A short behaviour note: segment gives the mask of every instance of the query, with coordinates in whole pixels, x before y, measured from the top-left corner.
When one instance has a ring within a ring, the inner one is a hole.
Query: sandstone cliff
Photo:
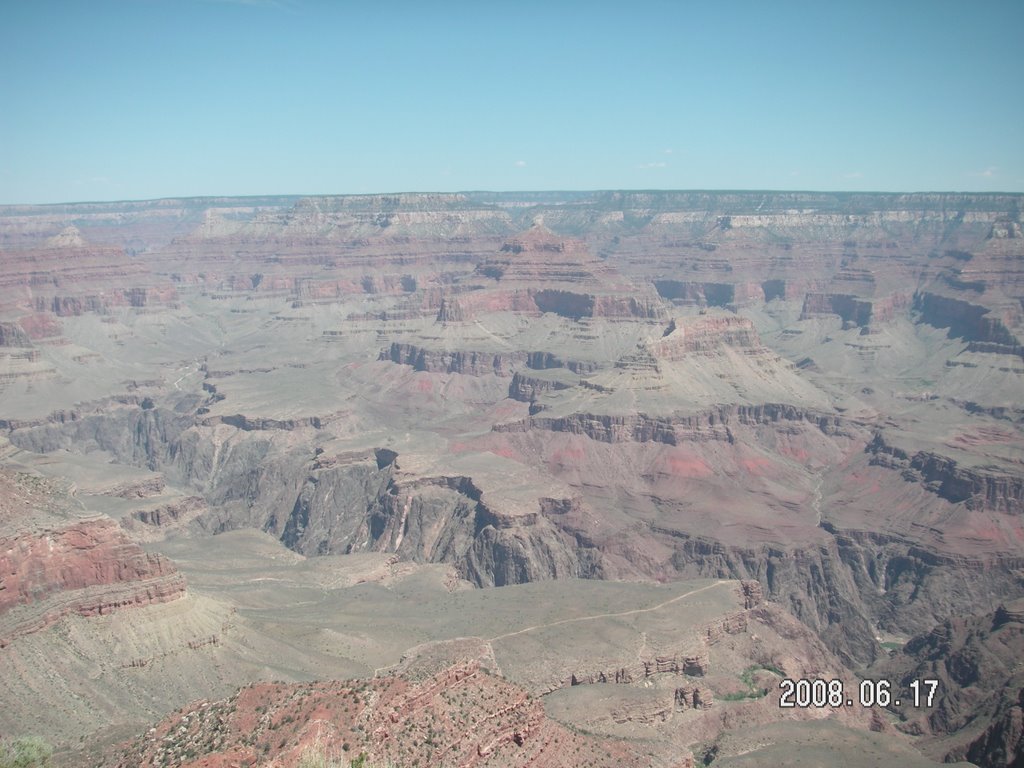
[[[72,504],[55,485],[41,478],[5,471],[0,476],[0,495],[4,499],[0,517],[0,647],[6,646],[16,637],[44,629],[68,615],[92,616],[105,614],[121,609],[177,600],[186,593],[185,579],[165,556],[143,552],[112,520],[94,516],[78,517],[67,513]]]

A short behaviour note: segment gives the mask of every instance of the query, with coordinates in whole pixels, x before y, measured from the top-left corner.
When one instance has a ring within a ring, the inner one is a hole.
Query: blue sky
[[[132,199],[172,196],[478,190],[621,189],[744,189],[1024,191],[1024,100],[1020,96],[1024,3],[1019,0],[843,2],[729,2],[502,2],[328,2],[324,0],[0,0],[0,203]]]

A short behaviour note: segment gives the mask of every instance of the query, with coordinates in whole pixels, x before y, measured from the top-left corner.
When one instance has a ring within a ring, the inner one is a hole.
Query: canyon
[[[201,199],[0,207],[0,665],[11,684],[0,700],[0,734],[42,730],[66,765],[294,765],[314,746],[341,758],[466,765],[727,765],[776,758],[787,741],[847,763],[955,761],[999,767],[1023,759],[1016,647],[1024,585],[1024,253],[1020,195],[739,192],[482,193]],[[781,678],[843,679],[855,691],[860,677],[942,680],[937,707],[779,708]]]

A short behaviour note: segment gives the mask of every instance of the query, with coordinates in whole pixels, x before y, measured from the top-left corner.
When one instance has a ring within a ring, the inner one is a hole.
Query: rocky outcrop
[[[527,359],[527,354],[523,352],[499,352],[431,350],[414,345],[395,342],[390,347],[380,353],[379,359],[412,366],[415,370],[436,373],[457,373],[474,376],[491,375],[507,376],[511,374],[513,366],[524,365]]]
[[[208,417],[201,422],[207,426],[222,424],[232,426],[244,431],[258,431],[277,430],[290,431],[307,428],[322,429],[331,419],[314,416],[289,419],[276,419],[260,417],[252,417],[241,414]]]
[[[193,513],[205,508],[205,501],[199,496],[190,496],[177,503],[162,505],[149,509],[139,510],[132,513],[131,517],[143,524],[160,528],[175,525]]]
[[[523,421],[506,424],[494,425],[493,430],[499,432],[523,432],[534,429],[585,435],[592,439],[608,443],[629,441],[640,442],[659,442],[671,445],[677,445],[676,426],[672,420],[667,418],[648,417],[642,414],[635,416],[619,416],[584,414],[574,414],[567,417],[547,417],[535,416]],[[712,421],[707,425],[713,428],[716,422]]]
[[[1020,345],[1020,341],[1006,326],[1001,318],[994,316],[989,308],[959,299],[922,291],[914,296],[913,309],[920,314],[922,321],[939,328],[948,328],[950,337],[958,337],[970,342],[985,342],[1013,347]]]
[[[903,720],[897,727],[916,736],[922,736],[928,753],[945,762],[968,760],[984,768],[1017,765],[1024,755],[1024,675],[1020,661],[1024,656],[1024,600],[1001,605],[994,613],[946,620],[928,632],[915,636],[899,651],[873,668],[871,673],[891,680],[901,688],[901,705],[895,708]],[[910,684],[919,680],[919,702],[915,705]],[[926,700],[931,689],[926,680],[937,681],[931,705]]]
[[[671,560],[678,578],[727,578],[744,580],[744,602],[756,608],[765,597],[782,605],[794,616],[817,633],[829,648],[850,664],[873,660],[879,651],[869,619],[870,614],[840,556],[837,547],[831,543],[819,548],[797,548],[790,550],[769,546],[754,548],[730,547],[716,542],[683,536],[671,531],[663,531],[657,538],[664,543],[670,543],[676,548]],[[707,641],[712,644],[746,626],[743,613],[708,628]]]
[[[680,361],[692,354],[712,355],[727,347],[748,352],[766,351],[751,321],[734,315],[722,316],[673,319],[660,339],[647,345],[652,355],[659,360]]]
[[[592,256],[583,241],[559,235],[540,225],[536,224],[515,238],[504,243],[498,252],[479,263],[473,273],[473,291],[464,300],[482,308],[555,314],[573,320],[596,317],[631,319],[655,319],[665,315],[661,303],[648,289],[640,291],[605,262]]]
[[[540,312],[550,312],[573,319],[578,319],[584,317],[593,317],[595,297],[591,295],[559,290],[539,290],[532,296]]]
[[[910,305],[910,297],[905,294],[895,294],[882,298],[864,298],[853,295],[832,293],[812,293],[806,295],[800,317],[806,319],[823,315],[838,315],[843,321],[845,327],[860,327],[863,333],[867,333],[871,327],[880,323],[889,322]]]
[[[8,553],[0,557],[0,573],[4,574],[3,589],[0,593],[0,648],[22,634],[41,630],[70,614],[85,616],[100,615],[124,608],[166,602],[180,598],[185,594],[185,579],[165,557],[144,552],[127,539],[114,522],[107,520],[81,522],[53,532],[0,539],[0,550]]]
[[[136,510],[121,520],[121,525],[135,540],[150,541],[163,539],[169,532],[186,530],[190,524],[209,512],[204,498],[197,496],[189,496],[173,502]]]
[[[133,480],[129,480],[104,489],[103,494],[126,499],[138,499],[147,498],[164,493],[165,487],[164,477],[157,475]]]
[[[543,704],[516,686],[483,671],[475,661],[455,665],[417,682],[391,676],[366,681],[295,683],[260,683],[244,688],[229,699],[217,702],[202,701],[175,713],[155,725],[148,734],[121,748],[106,764],[122,768],[171,764],[195,767],[202,765],[248,765],[269,760],[285,765],[295,765],[303,755],[343,754],[359,760],[406,765],[457,765],[466,768],[495,767],[569,768],[578,765],[631,767],[649,764],[647,756],[625,742],[570,731],[545,715]]]
[[[702,677],[708,673],[710,662],[706,649],[696,652],[691,649],[687,651],[668,651],[657,654],[653,653],[631,664],[608,669],[578,670],[573,672],[563,684],[569,686],[604,683],[633,684],[655,675],[671,674],[679,676]],[[730,620],[724,620],[708,627],[704,630],[710,635],[720,632],[724,626],[734,627]]]
[[[564,417],[530,416],[526,420],[494,425],[493,430],[497,432],[525,432],[533,429],[583,435],[604,443],[632,442],[658,442],[674,446],[689,441],[719,441],[732,442],[734,438],[729,426],[741,425],[749,426],[782,422],[810,423],[828,435],[843,435],[849,427],[843,418],[832,414],[824,414],[786,404],[765,404],[753,406],[722,406],[695,415],[668,417],[652,417],[642,414],[634,416],[619,416],[579,413]]]
[[[674,698],[674,702],[676,709],[680,710],[697,709],[710,709],[714,704],[713,692],[707,686],[693,685],[691,686],[676,687]]]
[[[726,307],[734,304],[736,296],[736,286],[728,283],[696,282],[665,279],[652,281],[659,295],[666,299],[682,304]]]
[[[509,386],[509,398],[523,402],[533,403],[542,395],[547,392],[568,389],[570,385],[560,381],[531,376],[517,372],[513,376]]]
[[[564,290],[547,289],[533,292],[531,297],[541,313],[550,312],[568,318],[577,320],[581,318],[593,317],[657,319],[663,316],[664,312],[655,302],[634,297],[623,297],[587,294]]]
[[[29,347],[33,346],[29,337],[18,323],[10,322],[0,322],[0,347]]]
[[[1024,514],[1024,477],[998,472],[994,469],[986,469],[960,466],[954,459],[925,451],[918,451],[912,455],[907,451],[888,443],[880,432],[865,449],[872,455],[871,463],[899,471],[905,480],[918,483],[931,492],[952,503],[964,503],[968,509],[991,510],[1016,514]]]
[[[527,352],[526,363],[527,367],[537,370],[556,368],[565,368],[577,374],[584,375],[598,370],[600,366],[597,362],[566,359],[554,353],[541,351]]]
[[[465,320],[465,313],[461,305],[457,300],[449,298],[442,298],[440,304],[436,318],[437,322],[445,323],[454,322],[461,322]]]
[[[177,439],[192,422],[191,416],[163,408],[143,408],[141,398],[122,398],[118,401],[98,403],[79,409],[55,412],[45,419],[28,423],[13,421],[0,422],[0,428],[11,430],[9,438],[14,445],[29,451],[44,453],[61,449],[85,452],[96,449],[108,451],[122,463],[154,469],[170,464]]]
[[[1024,558],[996,553],[983,557],[968,557],[934,551],[899,537],[850,530],[833,532],[839,557],[860,596],[861,610],[874,618],[878,627],[899,635],[908,635],[922,632],[947,616],[968,614],[979,606],[991,605],[997,595],[1016,594],[1019,588],[1014,575],[1024,564]]]

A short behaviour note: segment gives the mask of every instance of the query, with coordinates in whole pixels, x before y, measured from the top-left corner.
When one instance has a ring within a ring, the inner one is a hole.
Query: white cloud
[[[844,178],[849,179],[858,179],[863,178],[864,174],[860,171],[855,171],[850,173],[844,174]]]
[[[671,149],[665,149],[664,151],[663,149],[663,154],[669,155],[673,154],[673,150]]]
[[[641,169],[645,169],[664,168],[668,166],[668,163],[664,162],[651,162],[638,165],[637,168]]]
[[[997,175],[997,167],[990,166],[985,169],[979,172],[973,172],[968,175],[975,177],[992,178]]]
[[[518,160],[514,163],[516,167],[526,167],[527,163],[525,160]]]

